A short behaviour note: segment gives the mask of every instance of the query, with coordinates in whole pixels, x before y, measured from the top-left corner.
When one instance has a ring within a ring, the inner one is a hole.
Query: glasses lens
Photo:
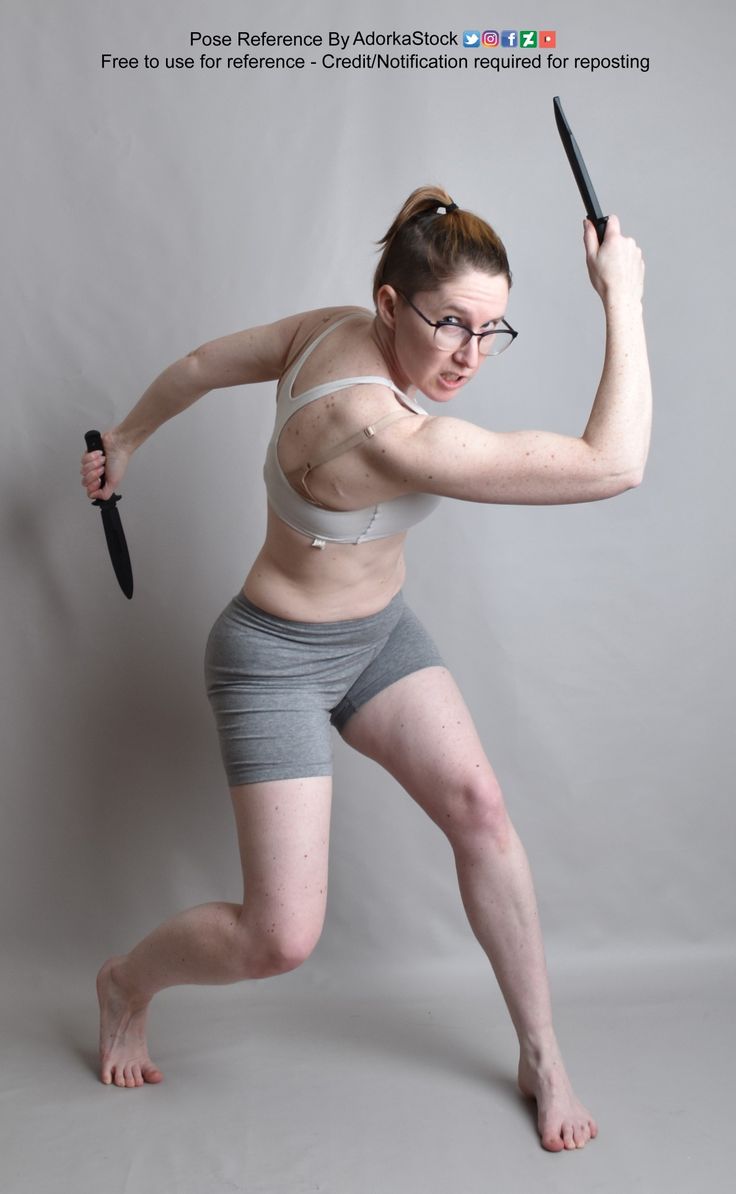
[[[503,352],[512,342],[513,338],[512,333],[503,329],[496,331],[482,337],[479,341],[479,347],[481,355],[492,356],[496,356]]]
[[[444,351],[454,351],[462,347],[468,342],[469,336],[467,330],[462,327],[450,324],[441,324],[435,328],[434,340],[436,347]]]
[[[468,331],[463,327],[450,324],[441,324],[435,328],[434,340],[436,347],[444,351],[455,351],[465,346],[470,338]],[[499,330],[479,337],[478,342],[480,353],[485,356],[495,356],[500,354],[512,343],[513,337],[512,333],[504,329]]]

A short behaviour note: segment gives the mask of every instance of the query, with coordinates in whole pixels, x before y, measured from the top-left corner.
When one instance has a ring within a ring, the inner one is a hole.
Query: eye
[[[460,320],[457,316],[452,315],[443,317],[437,322],[442,325],[457,326],[462,326]]]

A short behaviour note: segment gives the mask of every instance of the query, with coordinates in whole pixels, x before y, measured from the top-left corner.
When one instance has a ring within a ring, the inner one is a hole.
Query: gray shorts
[[[330,775],[332,771],[330,724],[341,731],[351,716],[367,701],[400,678],[420,669],[444,663],[426,630],[398,593],[384,609],[368,617],[334,622],[300,622],[283,619],[260,609],[239,592],[216,620],[208,639],[205,655],[205,682],[218,729],[223,761],[230,786],[271,780]]]

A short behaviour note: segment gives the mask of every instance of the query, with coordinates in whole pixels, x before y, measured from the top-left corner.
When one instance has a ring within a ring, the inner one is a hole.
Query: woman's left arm
[[[170,365],[153,381],[137,403],[115,430],[115,434],[132,453],[159,427],[213,389],[278,379],[281,374],[292,344],[304,319],[303,313],[270,324],[248,329],[205,343]]]
[[[305,317],[301,313],[270,324],[246,330],[205,343],[171,364],[158,375],[119,425],[102,433],[103,450],[83,454],[81,464],[82,484],[90,499],[109,498],[121,482],[132,454],[164,423],[189,407],[212,389],[276,379],[280,376]],[[99,484],[104,471],[105,487]]]

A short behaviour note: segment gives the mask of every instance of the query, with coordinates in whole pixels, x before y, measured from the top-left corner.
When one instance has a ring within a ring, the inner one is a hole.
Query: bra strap
[[[343,453],[357,446],[365,440],[373,438],[380,428],[386,426],[400,418],[406,417],[410,412],[402,410],[391,412],[373,423],[366,426],[344,441],[307,463],[307,471],[311,471],[319,466],[332,460]]]
[[[322,341],[327,336],[345,321],[363,314],[361,311],[355,311],[342,316],[332,322],[313,340],[307,345],[290,369],[288,375],[284,378],[284,382],[288,381],[287,392],[288,398],[293,402],[292,392],[295,381],[303,365],[311,354]]]
[[[358,446],[366,440],[374,437],[378,430],[401,418],[407,417],[411,412],[404,410],[389,413],[373,423],[366,426],[344,441],[308,462],[301,478],[301,484],[312,501],[316,504],[307,485],[306,480],[308,473],[348,451]]]

